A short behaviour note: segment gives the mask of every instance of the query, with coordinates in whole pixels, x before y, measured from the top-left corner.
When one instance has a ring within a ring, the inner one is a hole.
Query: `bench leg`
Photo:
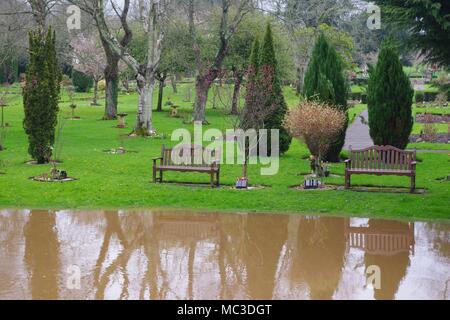
[[[210,176],[210,180],[211,186],[213,189],[215,184],[214,181],[214,174],[215,176],[214,172],[211,172]]]
[[[153,166],[153,183],[156,183],[157,181],[157,171],[155,166]]]
[[[216,186],[219,187],[220,185],[220,171],[217,171],[216,178]]]
[[[411,175],[411,181],[410,192],[413,193],[414,193],[416,187],[416,183],[415,182],[416,178],[414,174],[412,177]]]
[[[164,171],[160,170],[160,177],[159,180],[161,184],[163,181],[163,172]]]
[[[345,187],[346,189],[350,189],[351,183],[351,176],[350,174],[346,172],[345,175]]]

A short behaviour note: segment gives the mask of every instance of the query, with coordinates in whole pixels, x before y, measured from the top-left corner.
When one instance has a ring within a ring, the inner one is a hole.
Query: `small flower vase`
[[[306,190],[317,189],[319,188],[321,184],[319,180],[313,177],[307,177],[304,182],[304,189]]]
[[[239,189],[247,189],[248,187],[248,178],[239,178],[236,183],[236,188]]]

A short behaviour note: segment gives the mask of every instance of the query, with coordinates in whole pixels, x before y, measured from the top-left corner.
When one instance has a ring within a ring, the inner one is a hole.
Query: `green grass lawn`
[[[358,116],[365,110],[367,109],[367,105],[363,104],[358,104],[354,106],[350,108],[349,108],[348,112],[349,118],[350,123],[353,123]]]
[[[445,123],[436,123],[435,126],[437,130],[438,133],[447,133],[448,131],[449,125]],[[413,127],[413,131],[412,134],[420,134],[421,130],[422,132],[424,128],[424,124],[422,123],[415,123]]]
[[[381,193],[366,193],[351,191],[314,191],[308,192],[293,190],[289,186],[300,185],[304,180],[298,173],[309,172],[309,161],[303,160],[309,153],[305,146],[295,140],[288,153],[281,158],[279,174],[272,176],[260,176],[258,166],[250,166],[250,184],[266,185],[266,189],[241,191],[224,188],[189,187],[173,184],[151,184],[151,158],[159,155],[162,144],[173,145],[169,137],[173,130],[183,127],[192,130],[192,125],[184,125],[181,118],[169,118],[167,111],[154,114],[154,123],[158,132],[165,135],[165,139],[126,138],[131,129],[115,129],[116,121],[101,121],[103,107],[90,107],[89,100],[77,100],[78,108],[75,113],[82,118],[78,121],[67,120],[64,127],[60,169],[66,169],[70,176],[78,178],[76,182],[60,183],[43,183],[32,181],[27,178],[49,171],[50,165],[35,166],[24,164],[30,158],[27,152],[27,138],[22,127],[23,109],[19,101],[5,110],[6,121],[12,126],[7,131],[5,146],[8,150],[0,152],[0,158],[6,163],[4,175],[0,175],[0,208],[84,209],[142,208],[185,208],[214,211],[292,213],[372,217],[403,219],[450,219],[450,183],[436,180],[450,174],[450,157],[446,154],[421,154],[417,180],[418,187],[428,189],[425,195]],[[358,185],[408,187],[409,179],[401,177],[358,176],[353,178],[353,184]],[[207,117],[211,128],[225,129],[230,126],[224,110],[207,108]],[[120,111],[129,113],[127,120],[131,128],[134,124],[137,95],[120,95]],[[241,167],[237,165],[222,165],[221,182],[227,186],[232,186],[241,174]],[[166,173],[165,179],[181,182],[209,182],[208,175],[198,174]],[[191,112],[192,102],[184,102],[186,86],[180,86],[180,93],[174,94],[168,86],[166,93],[174,103],[181,106],[181,111],[187,114]],[[119,147],[122,139],[126,148],[139,152],[122,155],[106,154],[103,150]],[[286,88],[286,97],[290,105],[295,105],[299,100],[292,89]],[[332,172],[342,175],[344,171],[343,163],[332,166]],[[328,178],[327,183],[343,185],[343,177]],[[67,102],[61,104],[62,111],[69,117],[70,111]],[[88,98],[88,94],[78,96]]]
[[[352,85],[351,88],[351,92],[354,93],[363,93],[366,89],[366,87],[365,86],[357,85]]]
[[[417,114],[431,113],[432,114],[450,114],[450,108],[440,108],[436,107],[420,108],[413,104],[413,116],[415,120]],[[422,142],[424,143],[418,143],[410,144],[409,148],[425,149],[430,150],[450,150],[450,144],[434,143],[428,143]],[[438,133],[449,133],[449,124],[445,123],[436,123],[435,125]],[[414,123],[413,130],[412,134],[419,134],[423,131],[424,127],[424,123]]]

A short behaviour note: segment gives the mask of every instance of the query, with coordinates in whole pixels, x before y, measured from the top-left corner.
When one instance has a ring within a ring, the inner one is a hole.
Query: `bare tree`
[[[120,9],[114,0],[109,1],[109,0],[98,2],[97,0],[93,1],[87,0],[66,0],[70,3],[76,5],[90,16],[94,21],[99,32],[100,39],[106,56],[106,66],[104,70],[104,78],[106,83],[105,94],[105,110],[104,119],[107,120],[115,119],[117,117],[118,101],[118,87],[120,70],[119,65],[121,58],[121,54],[113,48],[105,33],[100,31],[100,25],[96,11],[100,6],[103,10],[105,5],[109,3],[113,10],[115,15],[120,21],[120,30],[112,30],[112,27],[108,26],[110,33],[115,35],[121,47],[126,48],[132,39],[132,33],[128,25],[127,21],[130,9],[130,0],[124,0]],[[104,17],[104,20],[111,20],[112,17]]]
[[[343,33],[344,28],[348,25],[352,15],[355,11],[358,1],[346,0],[261,0],[259,9],[274,16],[281,21],[288,31],[292,43],[291,54],[294,58],[298,79],[298,85],[297,90],[300,92],[303,85],[305,72],[310,60],[311,54],[317,35],[324,31],[319,27],[326,25],[331,27],[330,33],[336,33],[338,39]]]
[[[25,52],[24,48],[27,46],[27,30],[30,25],[28,21],[30,12],[29,7],[26,2],[15,0],[2,0],[0,4],[0,68],[8,67],[12,60],[17,60],[19,56]],[[7,74],[5,78],[10,78]]]
[[[238,116],[227,116],[226,119],[231,127],[237,132],[236,136],[240,150],[243,155],[243,173],[242,177],[248,178],[248,166],[251,157],[253,157],[257,154],[261,142],[262,146],[267,145],[267,140],[264,144],[264,139],[267,139],[267,135],[261,133],[261,129],[265,129],[265,119],[276,109],[277,105],[273,103],[273,105],[266,105],[267,97],[273,94],[273,86],[271,85],[274,75],[274,70],[270,67],[262,67],[258,75],[253,65],[249,65],[245,77],[255,79],[254,81],[248,81],[246,89],[246,104],[244,108],[238,110]],[[253,136],[251,133],[252,131],[256,133]],[[259,151],[262,152],[261,148]]]
[[[106,66],[105,60],[105,53],[97,38],[92,36],[87,37],[80,35],[74,38],[73,38],[70,44],[73,49],[73,66],[75,70],[91,76],[94,81],[94,95],[92,105],[98,105],[97,101],[98,99],[98,84],[100,80],[102,80]]]
[[[41,31],[45,30],[47,25],[47,19],[49,15],[50,15],[53,8],[57,5],[59,1],[57,0],[27,0],[31,8],[31,11],[36,24]]]
[[[146,57],[143,63],[138,62],[136,58],[132,56],[112,32],[106,21],[104,0],[96,0],[94,3],[94,14],[101,37],[108,43],[109,48],[113,50],[133,71],[136,77],[139,96],[137,118],[135,128],[135,133],[139,135],[153,135],[155,131],[153,127],[152,117],[153,94],[155,83],[155,75],[161,58],[162,44],[164,37],[164,32],[162,22],[164,17],[168,11],[168,6],[171,0],[138,0],[139,23],[144,33],[147,40]],[[120,21],[124,30],[130,30],[126,17]],[[129,0],[125,0],[125,4],[129,7]]]
[[[253,0],[221,0],[221,11],[220,24],[218,33],[219,41],[217,53],[212,61],[207,65],[202,59],[202,51],[199,42],[199,38],[196,23],[196,16],[197,10],[196,5],[198,1],[194,0],[184,0],[187,4],[187,13],[189,21],[189,31],[194,51],[196,71],[196,98],[193,116],[193,120],[207,123],[205,116],[205,112],[209,89],[221,72],[222,66],[229,47],[230,40],[237,30],[239,25],[245,16],[252,8]],[[234,16],[230,18],[230,11],[235,11]],[[235,4],[235,8],[231,9],[233,4]]]

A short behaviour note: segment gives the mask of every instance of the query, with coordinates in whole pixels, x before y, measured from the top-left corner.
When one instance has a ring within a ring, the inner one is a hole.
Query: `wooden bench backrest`
[[[214,149],[209,149],[196,145],[192,144],[190,145],[184,145],[180,147],[177,147],[177,149],[165,147],[163,144],[162,149],[162,166],[178,166],[201,167],[210,167],[213,160],[219,160],[219,156]],[[190,162],[186,163],[179,164],[175,164],[172,159],[172,152],[179,152],[180,157],[184,155],[184,152],[189,152],[190,156]],[[204,159],[205,151],[209,151],[206,154],[208,158]],[[195,153],[197,149],[197,154]],[[198,159],[195,157],[198,156]]]
[[[391,146],[375,146],[362,150],[358,150],[356,151],[350,150],[351,169],[387,170],[409,170],[411,162],[416,161],[416,153],[413,151],[404,151]]]

